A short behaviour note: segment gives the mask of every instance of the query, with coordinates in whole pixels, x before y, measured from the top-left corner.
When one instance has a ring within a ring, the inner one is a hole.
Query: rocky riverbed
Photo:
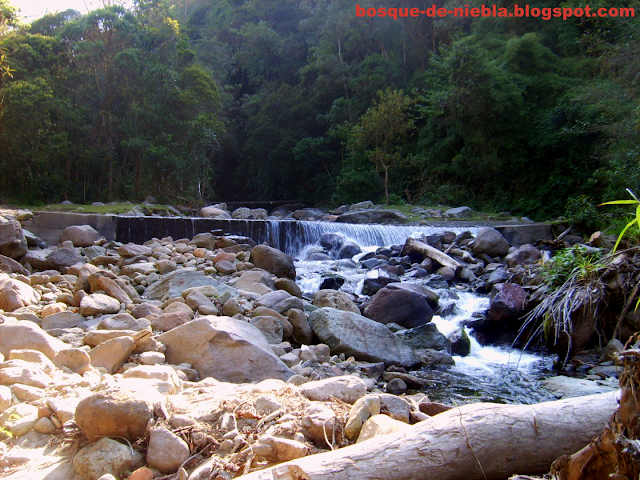
[[[297,274],[293,259],[280,251],[247,238],[201,233],[190,239],[151,239],[143,245],[108,242],[85,224],[66,228],[56,247],[28,246],[17,215],[0,221],[0,386],[1,464],[8,478],[86,479],[131,478],[228,479],[276,463],[332,449],[404,428],[451,408],[428,399],[433,377],[428,368],[453,364],[453,355],[468,355],[471,343],[464,328],[442,334],[431,319],[455,308],[455,297],[439,295],[438,290],[493,292],[487,313],[464,322],[488,343],[509,343],[515,336],[518,318],[526,311],[535,279],[534,268],[547,254],[530,245],[514,247],[494,228],[482,228],[477,234],[445,232],[382,248],[353,260],[360,247],[335,234],[321,238],[316,249],[305,252],[311,261],[329,261],[363,273],[359,291],[341,292],[341,275],[325,276],[318,291],[304,293],[296,282]],[[611,390],[615,384],[589,382],[592,389]]]

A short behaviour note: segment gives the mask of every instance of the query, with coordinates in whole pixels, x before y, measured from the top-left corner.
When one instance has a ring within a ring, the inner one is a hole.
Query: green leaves
[[[607,205],[636,205],[635,218],[628,222],[619,235],[613,250],[614,254],[617,249],[622,239],[629,228],[635,224],[640,228],[640,201],[630,189],[627,189],[627,191],[633,198],[633,200],[618,200],[614,201],[606,202],[598,206]]]

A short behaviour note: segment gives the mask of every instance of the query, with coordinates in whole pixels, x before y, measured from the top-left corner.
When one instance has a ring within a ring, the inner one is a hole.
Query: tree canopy
[[[562,213],[572,199],[588,197],[596,203],[623,194],[624,188],[640,189],[639,133],[640,55],[637,18],[505,18],[357,17],[353,3],[342,0],[195,0],[138,0],[130,10],[114,4],[82,16],[74,10],[50,14],[27,25],[17,24],[16,8],[0,0],[0,169],[11,174],[0,176],[0,193],[4,199],[27,202],[134,200],[150,194],[168,201],[193,203],[220,200],[297,200],[322,206],[365,200],[457,205],[526,214],[542,219]],[[434,3],[398,1],[398,8],[429,7]],[[535,0],[530,7],[556,7],[557,3]],[[592,7],[626,6],[608,0]],[[458,7],[455,2],[438,0],[436,6]],[[512,8],[514,3],[504,0],[498,6]]]

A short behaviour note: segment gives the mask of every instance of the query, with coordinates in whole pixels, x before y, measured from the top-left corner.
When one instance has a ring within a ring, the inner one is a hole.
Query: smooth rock
[[[202,378],[211,377],[221,381],[237,383],[244,383],[274,378],[285,380],[294,374],[285,364],[279,360],[260,331],[251,324],[228,317],[205,316],[196,319],[161,335],[156,339],[167,346],[166,357],[170,364],[190,363]]]
[[[171,473],[176,472],[181,465],[190,455],[190,450],[186,442],[166,428],[160,427],[151,430],[149,437],[146,459],[149,466],[158,470],[164,473]]]
[[[50,330],[60,328],[72,328],[78,326],[86,319],[81,315],[68,311],[65,311],[53,314],[48,316],[42,320],[42,330]]]
[[[323,308],[312,312],[309,318],[309,323],[315,334],[321,342],[329,346],[332,354],[338,354],[353,355],[356,359],[371,362],[383,362],[388,365],[393,364],[397,365],[410,366],[420,363],[412,349],[405,344],[383,324],[351,312],[346,312],[330,308]]]
[[[91,360],[91,365],[95,368],[105,368],[108,373],[112,374],[117,372],[133,351],[135,347],[135,341],[131,338],[127,336],[123,336],[108,340],[93,348],[89,353]]]
[[[153,418],[153,405],[140,394],[125,390],[116,389],[95,393],[81,400],[76,409],[75,416],[76,422],[91,443],[101,437],[124,437],[131,441],[135,441],[146,436],[148,422]]]
[[[100,236],[98,232],[94,228],[89,225],[73,225],[64,229],[60,237],[60,243],[67,241],[71,241],[75,247],[89,247],[99,240]]]
[[[347,375],[342,376],[332,377],[322,380],[314,381],[303,384],[300,388],[301,393],[310,400],[315,401],[327,401],[334,397],[346,403],[353,404],[357,399],[366,395],[367,390],[365,382],[358,377]]]
[[[296,279],[296,272],[292,257],[272,247],[265,245],[258,245],[251,250],[251,255],[250,260],[256,267],[261,268],[273,274],[278,277],[287,277],[292,279]]]
[[[475,238],[475,242],[473,248],[473,254],[477,257],[483,254],[487,254],[491,257],[502,256],[507,255],[510,246],[508,241],[498,230],[489,227],[485,227],[478,232]]]
[[[272,292],[270,292],[258,298],[255,302],[256,306],[263,306],[271,309],[281,314],[291,309],[295,309],[304,310],[304,305],[302,300],[289,294],[289,293],[283,290],[279,290]]]
[[[356,443],[360,443],[369,439],[383,435],[397,432],[410,427],[406,423],[393,419],[389,416],[380,414],[370,417],[364,424]]]
[[[112,297],[102,294],[95,293],[82,298],[80,305],[82,316],[89,316],[99,314],[111,314],[118,313],[120,309],[120,302]]]
[[[331,442],[333,435],[339,433],[337,416],[333,409],[328,404],[313,401],[305,410],[301,422],[306,431],[304,435],[317,446],[321,448],[329,448],[330,446],[327,442]],[[340,442],[339,437],[335,441]]]
[[[371,416],[380,414],[381,403],[379,395],[368,395],[358,399],[353,405],[349,413],[344,431],[346,436],[351,440],[355,440],[359,435],[363,425]]]
[[[81,375],[91,369],[91,359],[89,355],[85,350],[78,348],[70,348],[61,350],[54,356],[53,361],[54,365],[59,368],[63,367],[67,368],[73,372]]]
[[[0,352],[3,356],[8,357],[11,350],[18,349],[28,349],[37,350],[45,354],[48,358],[52,359],[58,351],[69,347],[69,345],[48,334],[37,325],[31,322],[6,322],[0,325]]]

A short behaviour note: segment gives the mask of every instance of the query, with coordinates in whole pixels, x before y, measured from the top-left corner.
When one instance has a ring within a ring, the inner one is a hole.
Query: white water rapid
[[[540,372],[551,367],[552,358],[505,347],[479,345],[472,332],[467,329],[471,342],[471,353],[467,356],[454,356],[455,366],[432,369],[429,373],[436,387],[425,392],[432,398],[444,402],[467,403],[471,401],[495,401],[511,403],[535,403],[553,398],[539,387],[538,380],[541,376]],[[329,276],[339,276],[346,279],[340,290],[361,297],[365,277],[377,274],[375,270],[370,271],[359,266],[355,268],[344,261],[305,261],[307,251],[314,246],[315,242],[301,245],[295,256],[298,275],[297,283],[306,294],[310,296],[319,289],[323,279]],[[453,301],[455,305],[447,316],[434,316],[432,320],[440,332],[446,336],[461,328],[461,322],[470,319],[476,314],[486,311],[489,306],[489,298],[468,291],[454,288],[433,290],[441,297],[441,301]],[[384,226],[388,236],[386,241],[362,235],[357,237],[346,234],[348,239],[357,243],[362,247],[363,253],[352,258],[356,261],[363,255],[380,247],[388,247],[392,244],[403,244],[407,236],[421,233],[406,227]],[[404,275],[401,281],[425,284],[429,277],[419,279]],[[428,233],[442,232],[446,229],[432,227]],[[467,229],[474,233],[477,228],[458,228],[456,234]],[[313,238],[318,239],[322,233],[317,233]]]

